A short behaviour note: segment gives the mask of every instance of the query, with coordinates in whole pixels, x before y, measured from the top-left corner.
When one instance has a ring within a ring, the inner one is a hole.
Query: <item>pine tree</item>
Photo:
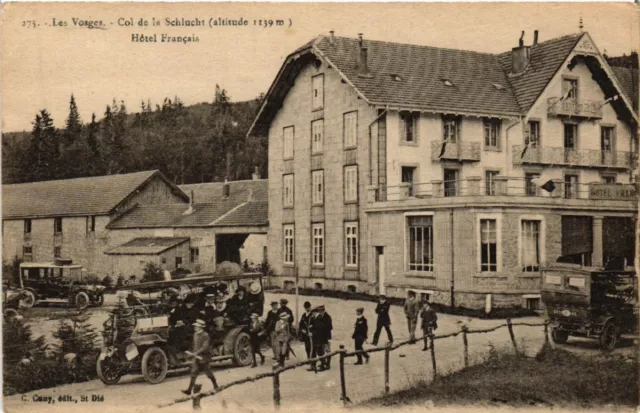
[[[56,179],[59,174],[59,146],[58,133],[53,124],[53,120],[47,110],[43,108],[36,116],[33,125],[28,154],[25,158],[25,163],[22,167],[29,181],[38,181]]]
[[[71,146],[80,136],[82,129],[82,123],[75,100],[73,93],[70,98],[69,109],[69,114],[65,123],[64,140],[65,146]]]

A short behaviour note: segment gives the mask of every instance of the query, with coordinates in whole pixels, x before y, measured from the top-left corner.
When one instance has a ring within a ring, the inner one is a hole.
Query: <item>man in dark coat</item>
[[[428,341],[429,337],[433,342],[433,332],[437,327],[437,314],[430,305],[428,301],[425,300],[422,308],[420,312],[421,321],[421,325],[424,335],[424,346],[422,350],[424,351],[428,350],[429,346]]]
[[[287,313],[289,316],[288,321],[290,325],[291,326],[292,326],[294,321],[294,315],[291,309],[287,306],[288,302],[289,301],[285,298],[281,298],[283,299],[280,299],[280,307],[278,310],[278,316],[283,313]]]
[[[331,340],[332,336],[332,319],[325,311],[324,305],[322,305],[317,308],[317,314],[314,316],[310,325],[311,338],[313,342],[313,348],[312,357],[317,357],[325,355],[325,348]],[[329,370],[330,366],[328,359],[323,359],[321,362],[320,367],[317,371]],[[314,364],[314,370],[315,368],[315,362]]]
[[[376,330],[374,334],[373,343],[374,346],[377,345],[382,328],[386,330],[389,342],[393,342],[393,336],[390,327],[391,323],[389,313],[390,307],[390,303],[386,299],[386,295],[380,295],[378,304],[376,307],[375,311],[378,316],[377,321]]]
[[[300,340],[304,342],[307,358],[311,358],[312,349],[311,342],[309,334],[310,330],[309,329],[312,315],[311,310],[311,306],[310,302],[306,301],[303,306],[306,312],[301,316],[298,328],[298,332]]]
[[[368,336],[368,324],[366,319],[363,314],[364,308],[359,308],[356,310],[357,316],[352,337],[355,343],[355,350],[363,352],[357,354],[357,361],[354,365],[362,365],[363,356],[368,364],[370,355],[364,352],[363,345],[366,341]]]
[[[212,382],[214,389],[217,389],[218,387],[215,377],[211,371],[209,365],[211,361],[210,358],[210,338],[205,329],[206,323],[202,320],[198,318],[193,325],[195,331],[193,341],[193,352],[189,353],[189,354],[193,359],[191,366],[191,376],[189,385],[187,389],[182,391],[185,395],[190,395],[196,381],[197,377],[201,371],[204,371],[206,375]]]
[[[246,291],[245,287],[241,286],[237,289],[235,296],[228,300],[227,305],[230,318],[234,320],[238,324],[246,323],[251,313],[251,308],[250,310],[251,303],[246,295]]]
[[[277,349],[275,344],[276,342],[274,334],[276,324],[279,319],[278,308],[278,301],[272,301],[270,305],[271,305],[271,310],[267,314],[265,322],[265,332],[268,338],[273,351],[273,359],[277,361]]]

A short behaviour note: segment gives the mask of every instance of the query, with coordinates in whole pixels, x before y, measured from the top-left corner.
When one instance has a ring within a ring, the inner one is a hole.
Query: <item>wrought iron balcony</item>
[[[443,154],[440,156],[444,142],[441,140],[431,141],[431,157],[432,161],[450,160],[465,161],[480,161],[481,151],[481,146],[479,142],[469,142],[447,143]]]
[[[548,110],[548,115],[553,116],[559,116],[578,117],[596,119],[602,119],[602,102],[594,101],[581,101],[573,99],[562,99],[559,97],[552,97],[547,99]]]
[[[528,164],[555,165],[563,165],[578,166],[600,168],[609,168],[628,169],[632,167],[632,152],[570,149],[555,147],[529,147],[523,155],[524,145],[513,145],[513,164],[517,165]]]

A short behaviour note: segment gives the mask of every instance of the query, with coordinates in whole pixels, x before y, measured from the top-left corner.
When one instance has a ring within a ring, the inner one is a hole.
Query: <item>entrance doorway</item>
[[[379,294],[386,294],[386,285],[385,287],[386,279],[386,268],[384,251],[384,247],[375,247],[376,251],[376,276],[379,290]]]

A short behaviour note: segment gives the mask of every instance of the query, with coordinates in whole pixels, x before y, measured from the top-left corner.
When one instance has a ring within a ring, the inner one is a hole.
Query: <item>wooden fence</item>
[[[389,394],[390,388],[389,384],[390,368],[390,353],[404,346],[421,342],[425,336],[396,343],[389,343],[385,346],[375,347],[370,349],[347,352],[343,345],[337,350],[320,357],[312,358],[282,367],[277,363],[273,365],[272,371],[233,381],[220,386],[215,390],[203,392],[180,398],[168,403],[158,405],[159,408],[171,406],[177,404],[191,401],[193,406],[194,410],[200,409],[200,399],[213,396],[231,387],[238,386],[248,382],[253,382],[270,377],[273,379],[273,402],[276,410],[281,406],[280,375],[289,370],[316,363],[324,359],[328,359],[338,356],[339,362],[341,399],[344,405],[351,403],[347,393],[347,385],[345,377],[344,360],[349,357],[354,357],[361,353],[367,353],[384,352],[384,395]],[[508,318],[505,324],[486,329],[469,329],[465,326],[458,332],[437,336],[430,336],[430,355],[432,367],[433,380],[437,380],[437,367],[435,347],[436,340],[462,335],[464,366],[469,367],[469,357],[467,336],[471,334],[488,333],[507,327],[514,350],[518,355],[519,351],[513,329],[514,326],[544,327],[545,344],[549,342],[548,322],[540,323],[514,323]]]

